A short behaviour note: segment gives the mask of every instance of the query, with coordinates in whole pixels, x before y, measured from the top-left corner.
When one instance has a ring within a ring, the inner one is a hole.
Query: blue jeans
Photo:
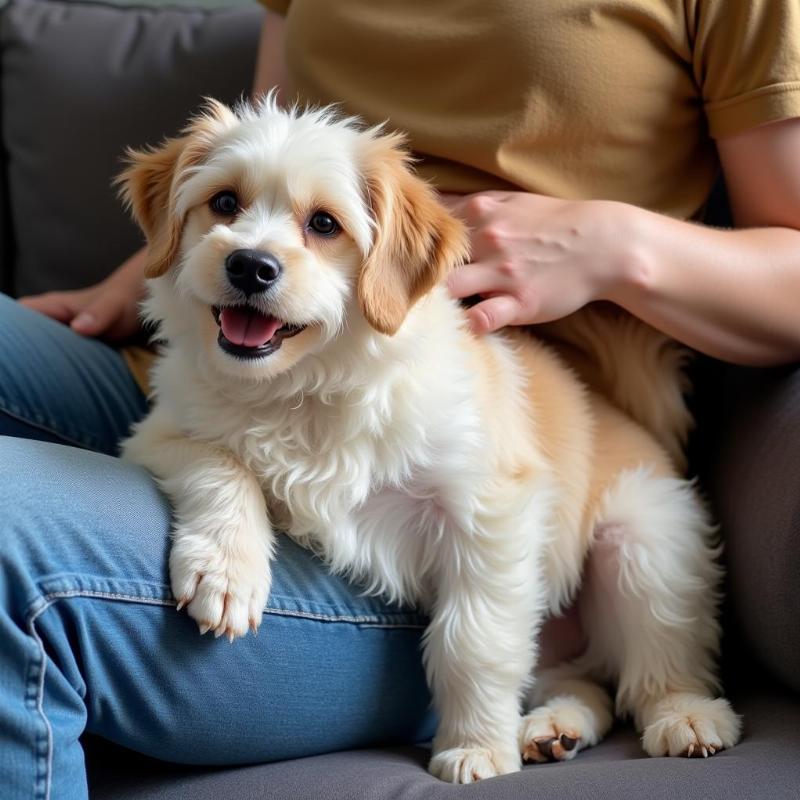
[[[411,610],[388,606],[329,574],[315,557],[283,537],[274,566],[272,591],[259,634],[233,642],[200,635],[194,620],[176,610],[168,579],[170,508],[146,472],[112,457],[131,423],[146,412],[147,404],[117,351],[97,341],[88,340],[0,295],[0,726],[0,796],[5,800],[71,800],[88,796],[80,736],[86,730],[160,759],[196,764],[225,765],[270,761],[388,742],[415,742],[431,737],[434,722],[418,649],[424,620]]]

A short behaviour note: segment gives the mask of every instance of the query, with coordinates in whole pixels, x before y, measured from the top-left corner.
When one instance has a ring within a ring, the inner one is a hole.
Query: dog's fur
[[[612,382],[619,396],[606,398],[577,376],[555,349],[516,329],[476,339],[467,329],[462,310],[440,285],[448,269],[467,258],[466,232],[409,169],[401,138],[324,110],[283,112],[271,98],[233,110],[212,101],[182,135],[154,151],[133,152],[120,184],[149,242],[150,295],[144,309],[166,343],[153,374],[156,406],[124,445],[124,456],[152,470],[175,507],[175,528],[170,564],[173,593],[204,631],[238,637],[259,624],[270,589],[270,560],[277,529],[319,552],[331,566],[391,600],[415,603],[431,615],[424,639],[424,661],[440,722],[429,769],[443,779],[462,783],[519,769],[522,756],[531,760],[566,759],[601,739],[612,723],[612,702],[601,684],[616,683],[616,712],[633,715],[650,755],[707,755],[737,742],[740,722],[724,699],[714,699],[719,573],[711,526],[691,484],[676,469],[686,417],[675,385],[677,359],[644,335],[640,364],[621,358],[585,369],[597,389]],[[242,361],[221,350],[211,307],[242,303],[246,297],[227,281],[223,262],[240,247],[272,252],[285,268],[275,287],[248,302],[285,322],[308,326],[267,357]],[[540,621],[573,601],[580,584],[580,614],[590,643],[579,660],[531,678]],[[666,407],[625,392],[641,368],[666,387]],[[221,220],[209,209],[209,199],[223,188],[236,190],[243,208],[234,218]],[[317,237],[306,221],[319,208],[337,218],[343,230],[335,237]],[[589,325],[559,338],[574,342],[593,335]]]

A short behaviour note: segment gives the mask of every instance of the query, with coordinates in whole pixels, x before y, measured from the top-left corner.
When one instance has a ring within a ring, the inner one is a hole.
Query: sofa
[[[426,773],[427,747],[379,743],[370,749],[328,754],[286,762],[222,769],[163,763],[86,736],[84,742],[92,797],[98,800],[325,798],[514,798],[675,799],[800,798],[800,605],[795,598],[800,581],[800,370],[790,367],[766,370],[736,368],[699,356],[693,365],[697,430],[691,444],[692,464],[723,528],[727,574],[723,671],[727,693],[745,720],[742,743],[709,759],[648,759],[630,725],[619,724],[605,741],[568,763],[526,766],[521,772],[464,787],[443,784]],[[125,145],[139,146],[176,132],[206,94],[232,103],[250,88],[261,12],[254,3],[205,0],[204,8],[181,5],[11,0],[0,13],[0,289],[14,295],[87,285],[99,280],[141,244],[141,236],[126,216],[109,185]],[[726,223],[724,190],[709,205],[709,222]]]

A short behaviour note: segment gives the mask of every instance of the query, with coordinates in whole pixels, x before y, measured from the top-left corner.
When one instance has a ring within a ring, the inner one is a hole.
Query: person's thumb
[[[90,303],[84,308],[72,319],[70,326],[75,332],[88,336],[99,336],[109,329],[118,315],[119,311],[112,299],[106,296],[100,300],[96,300]]]

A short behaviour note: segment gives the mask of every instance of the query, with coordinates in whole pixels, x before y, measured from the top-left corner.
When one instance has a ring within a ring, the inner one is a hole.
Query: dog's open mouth
[[[301,332],[306,326],[286,323],[271,315],[266,315],[247,305],[212,307],[212,313],[219,327],[218,344],[227,353],[243,359],[256,359],[272,354],[280,348],[283,340]]]

